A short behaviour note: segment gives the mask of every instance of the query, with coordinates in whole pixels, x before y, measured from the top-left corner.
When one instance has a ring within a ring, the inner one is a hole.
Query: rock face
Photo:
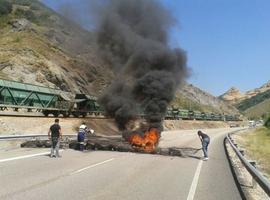
[[[220,98],[226,101],[232,103],[230,104],[234,104],[240,100],[245,98],[246,97],[242,94],[241,93],[236,87],[233,87],[231,88],[226,92],[222,95],[221,94]]]
[[[258,94],[262,93],[270,89],[270,81],[269,81],[263,85],[259,88],[258,88],[251,90],[247,91],[245,94],[246,98],[250,98],[257,95]]]
[[[31,28],[31,21],[30,23],[27,19],[21,18],[23,19],[18,19],[12,20],[8,23],[12,26],[12,31],[17,32],[26,30],[30,28]]]
[[[270,90],[270,81],[268,81],[268,82],[261,86],[261,87],[253,89],[248,91],[243,94],[241,94],[241,93],[237,88],[233,87],[226,92],[222,95],[219,98],[227,102],[228,102],[233,105],[237,104],[245,100],[262,93],[268,90]]]

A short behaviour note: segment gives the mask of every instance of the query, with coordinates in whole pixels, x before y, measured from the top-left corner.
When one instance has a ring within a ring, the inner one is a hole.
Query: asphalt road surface
[[[0,152],[0,199],[29,200],[70,200],[77,199],[81,200],[85,199],[94,200],[190,200],[194,199],[199,200],[239,200],[241,198],[231,173],[224,149],[223,140],[226,133],[236,129],[213,129],[204,131],[211,137],[209,149],[209,161],[201,161],[202,151],[196,152],[194,149],[200,148],[200,142],[195,130],[191,131],[172,131],[163,133],[160,143],[160,147],[166,147],[173,146],[181,148],[188,153],[183,157],[175,157],[156,155],[99,151],[93,152],[81,152],[70,150],[61,151],[62,158],[50,158],[43,152],[47,150],[16,150],[16,159],[12,151]],[[33,157],[28,156],[33,154],[37,155]]]

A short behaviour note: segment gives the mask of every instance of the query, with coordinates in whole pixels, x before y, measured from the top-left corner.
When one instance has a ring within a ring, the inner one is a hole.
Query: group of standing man
[[[48,132],[48,137],[52,144],[51,147],[51,152],[50,157],[61,157],[59,153],[60,139],[62,139],[62,133],[61,128],[59,124],[59,119],[55,119],[55,123],[52,125],[51,126]],[[94,130],[87,127],[85,123],[82,123],[82,125],[80,125],[79,130],[77,135],[78,147],[79,150],[82,151],[84,150],[84,142],[86,134],[89,133],[94,134]],[[199,130],[197,133],[200,139],[202,144],[202,148],[204,155],[203,160],[205,160],[205,161],[209,159],[208,154],[208,146],[210,142],[210,137],[206,134]]]
[[[51,140],[51,150],[50,157],[61,157],[59,153],[60,140],[62,139],[62,134],[61,127],[59,124],[59,119],[55,119],[55,120],[54,124],[50,126],[48,133],[48,139]],[[80,125],[79,130],[77,136],[78,145],[78,149],[81,151],[85,150],[84,149],[84,141],[87,133],[95,134],[93,129],[89,129],[84,122]]]

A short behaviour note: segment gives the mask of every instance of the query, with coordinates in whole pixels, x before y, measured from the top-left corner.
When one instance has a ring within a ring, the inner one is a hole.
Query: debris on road
[[[143,149],[130,145],[131,144],[123,139],[123,138],[115,136],[116,137],[94,136],[89,136],[88,139],[85,144],[85,150],[96,151],[100,150],[103,151],[114,151],[125,152],[146,153],[153,154],[170,156],[187,157],[191,157],[199,159],[201,158],[195,154],[200,150],[202,149],[200,149],[189,147],[175,147],[163,148],[157,147],[154,151],[150,151],[148,152]],[[51,144],[48,140],[34,140],[30,141],[27,141],[21,144],[21,147],[26,148],[50,148]],[[75,140],[67,140],[60,143],[60,147],[63,148],[68,147],[72,149],[77,149],[78,147],[78,142]]]

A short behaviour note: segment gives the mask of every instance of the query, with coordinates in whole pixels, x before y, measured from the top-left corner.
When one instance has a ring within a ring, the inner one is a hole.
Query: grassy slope
[[[244,140],[243,139],[243,144],[247,150],[247,155],[251,158],[257,160],[259,163],[260,168],[266,173],[269,178],[270,176],[270,164],[269,166],[270,160],[270,130],[266,128],[262,127],[251,131],[251,133],[243,135],[242,136]]]
[[[263,115],[269,113],[270,113],[270,99],[268,99],[264,101],[250,108],[249,108],[244,112],[245,116],[249,117],[250,118],[254,118],[258,119],[259,118]]]

